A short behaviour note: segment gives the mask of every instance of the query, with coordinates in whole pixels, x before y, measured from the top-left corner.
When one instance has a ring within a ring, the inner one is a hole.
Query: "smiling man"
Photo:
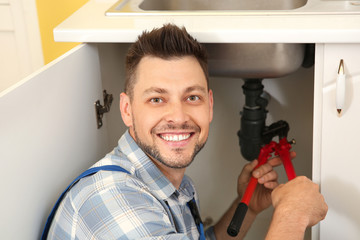
[[[204,72],[196,58],[192,56],[177,57],[167,60],[152,56],[146,56],[138,63],[136,78],[136,83],[131,94],[121,93],[121,111],[124,122],[129,128],[130,135],[132,136],[140,148],[146,153],[157,166],[173,184],[177,188],[180,186],[186,167],[190,165],[197,153],[201,150],[205,143],[209,132],[209,125],[212,119],[213,98],[211,90],[208,90],[206,78]]]
[[[173,25],[167,25],[149,32],[144,32],[129,50],[126,60],[126,76],[125,91],[120,96],[120,109],[123,120],[128,129],[120,139],[116,148],[92,167],[98,167],[109,165],[122,167],[126,172],[112,171],[99,171],[93,175],[82,178],[65,196],[59,207],[49,232],[48,239],[206,239],[235,239],[227,235],[226,229],[251,176],[257,177],[260,184],[255,191],[241,230],[237,238],[242,240],[258,213],[273,204],[276,210],[266,239],[303,239],[305,228],[315,224],[325,217],[327,207],[317,185],[304,177],[298,177],[286,184],[279,186],[276,173],[272,168],[281,164],[280,158],[273,158],[266,164],[253,171],[257,164],[256,160],[246,165],[239,176],[238,183],[238,196],[219,222],[204,232],[197,208],[199,199],[192,181],[185,175],[185,171],[205,144],[209,133],[209,126],[213,117],[213,94],[209,87],[206,52],[202,46],[183,29]]]

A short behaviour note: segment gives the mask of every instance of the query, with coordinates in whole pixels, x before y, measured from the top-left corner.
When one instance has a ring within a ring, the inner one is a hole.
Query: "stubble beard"
[[[183,156],[181,153],[184,149],[178,148],[171,150],[175,152],[174,157],[169,157],[163,156],[158,148],[155,144],[149,145],[143,142],[139,137],[137,133],[135,125],[133,125],[133,128],[136,140],[137,145],[141,148],[143,152],[153,159],[156,160],[167,167],[175,169],[182,169],[188,167],[193,161],[195,157],[201,150],[205,146],[206,140],[203,142],[197,142],[192,153],[185,162],[184,159],[187,156]],[[199,126],[191,127],[186,124],[184,124],[178,127],[171,125],[167,125],[167,128],[172,130],[177,129],[199,129]],[[156,130],[152,129],[152,133]]]

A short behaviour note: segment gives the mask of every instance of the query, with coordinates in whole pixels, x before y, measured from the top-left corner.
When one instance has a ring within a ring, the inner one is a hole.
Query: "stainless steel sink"
[[[144,0],[139,6],[140,9],[147,11],[212,11],[245,10],[285,10],[298,8],[306,4],[307,0],[222,0],[218,1],[212,0]]]
[[[301,44],[267,43],[207,43],[205,45],[209,54],[209,67],[210,75],[241,78],[275,78],[287,75],[297,70],[301,65],[304,57],[305,45]],[[179,14],[186,15],[212,15],[216,18],[232,13],[233,14],[241,12],[266,14],[270,12],[290,12],[305,5],[308,0],[216,0],[121,0],[112,6],[105,14],[109,16],[118,15],[138,15],[142,16],[163,15],[175,15]]]
[[[285,76],[296,71],[301,65],[304,58],[305,48],[305,44],[291,44],[277,43],[273,44],[269,43],[243,43],[245,44],[237,43],[234,44],[230,43],[216,43],[214,44],[205,44],[209,55],[209,73],[213,76],[219,76],[239,78],[276,78]]]
[[[219,0],[147,0],[118,0],[105,14],[109,16],[143,14],[149,15],[154,14],[170,15],[178,13],[188,12],[189,14],[193,13],[200,14],[217,14],[221,11],[229,11],[233,12],[244,11],[283,11],[296,9],[306,5],[307,0]]]

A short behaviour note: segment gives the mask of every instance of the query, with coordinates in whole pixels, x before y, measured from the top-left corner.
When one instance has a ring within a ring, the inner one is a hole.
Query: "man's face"
[[[138,66],[136,74],[136,82],[134,88],[132,101],[123,93],[121,97],[123,102],[121,106],[122,114],[125,123],[129,128],[130,133],[142,150],[154,160],[170,168],[185,168],[191,163],[196,154],[204,145],[207,139],[209,130],[209,125],[212,119],[213,111],[213,102],[212,91],[208,90],[205,76],[196,58],[190,57],[175,58],[168,60],[147,56],[142,59]]]

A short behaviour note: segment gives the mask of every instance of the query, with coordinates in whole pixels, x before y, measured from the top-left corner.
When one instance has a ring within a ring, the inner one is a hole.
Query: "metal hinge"
[[[113,95],[111,94],[107,94],[106,90],[103,91],[104,106],[103,107],[100,103],[100,99],[95,102],[95,110],[96,114],[97,126],[98,129],[102,127],[103,123],[102,120],[104,112],[105,113],[110,111],[110,109],[113,99]]]

